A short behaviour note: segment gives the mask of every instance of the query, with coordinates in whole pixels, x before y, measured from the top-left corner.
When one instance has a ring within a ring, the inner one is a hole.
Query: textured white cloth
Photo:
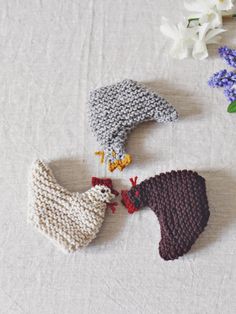
[[[0,53],[0,109],[0,200],[0,312],[10,314],[171,314],[230,314],[236,313],[236,165],[236,115],[226,113],[227,102],[221,92],[208,88],[206,81],[211,74],[224,66],[217,56],[216,47],[210,47],[211,58],[201,63],[193,60],[177,61],[168,58],[169,42],[158,32],[162,14],[177,22],[183,12],[183,1],[155,0],[76,0],[24,1],[2,0],[0,4]],[[70,191],[86,192],[91,186],[90,176],[104,177],[110,175],[117,190],[130,186],[127,178],[138,174],[140,181],[162,171],[186,168],[196,170],[206,178],[211,215],[208,226],[189,254],[174,262],[164,262],[158,254],[159,228],[154,212],[145,209],[133,215],[129,215],[121,204],[114,215],[108,212],[98,236],[88,247],[71,255],[64,255],[26,223],[28,171],[31,164],[36,158],[54,160],[49,165],[59,183]],[[127,149],[134,157],[133,164],[122,172],[108,174],[92,153],[100,146],[91,133],[87,119],[87,98],[90,90],[120,81],[125,78],[129,78],[142,82],[160,94],[173,104],[180,115],[179,121],[173,124],[161,124],[149,123],[141,125],[130,134]],[[223,43],[236,47],[235,22],[227,22]]]

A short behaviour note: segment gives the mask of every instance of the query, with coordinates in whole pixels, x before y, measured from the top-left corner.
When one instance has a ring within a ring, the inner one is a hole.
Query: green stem
[[[192,21],[199,21],[199,18],[189,18],[188,21],[187,28],[191,27],[190,26]],[[225,17],[228,18],[226,17],[231,18],[236,18],[236,12],[235,14],[223,16],[224,17]]]
[[[188,19],[187,29],[188,28],[189,28],[192,21],[196,21],[200,19],[198,18],[192,18]]]

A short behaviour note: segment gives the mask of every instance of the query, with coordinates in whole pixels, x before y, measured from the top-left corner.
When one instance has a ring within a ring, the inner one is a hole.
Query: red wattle
[[[122,198],[122,202],[127,209],[128,209],[128,213],[132,214],[133,213],[136,211],[138,211],[138,210],[131,201],[128,196],[128,192],[123,190],[121,193]]]

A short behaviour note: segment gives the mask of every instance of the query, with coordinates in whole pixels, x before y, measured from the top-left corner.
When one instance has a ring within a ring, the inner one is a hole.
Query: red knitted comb
[[[114,189],[112,184],[112,180],[109,178],[102,178],[92,177],[92,185],[93,187],[97,185],[104,185],[108,187],[109,189],[110,187],[111,193],[112,193],[117,196],[118,194],[119,196],[119,192]]]
[[[137,182],[138,178],[136,175],[133,179],[132,177],[129,179],[133,187],[137,185]]]

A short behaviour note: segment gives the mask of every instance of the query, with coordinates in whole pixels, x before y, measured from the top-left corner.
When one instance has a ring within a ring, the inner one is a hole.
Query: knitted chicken
[[[90,109],[89,114],[91,128],[101,146],[102,144],[103,150],[96,153],[97,155],[101,155],[101,163],[105,159],[108,163],[108,169],[113,172],[116,169],[122,170],[131,163],[131,156],[125,152],[125,144],[128,133],[140,123],[153,120],[160,122],[170,122],[174,121],[178,118],[178,114],[173,106],[171,105],[163,98],[134,81],[130,80],[125,80],[114,85],[104,87],[97,89],[90,93],[89,105]]]
[[[46,236],[53,240],[54,244],[66,252],[71,252],[75,251],[79,248],[88,245],[96,236],[103,222],[106,209],[109,204],[114,207],[115,203],[109,203],[118,193],[113,189],[111,179],[106,179],[92,178],[92,183],[93,187],[85,193],[72,193],[67,190],[58,184],[50,169],[41,161],[36,161],[33,167],[31,181],[30,202],[28,214],[28,221]]]
[[[131,180],[133,187],[128,191],[122,191],[122,200],[129,213],[133,213],[143,207],[148,206],[153,210],[159,220],[161,231],[161,239],[159,245],[159,252],[161,257],[166,260],[172,260],[177,258],[188,252],[193,244],[204,229],[207,224],[210,213],[209,214],[208,202],[206,193],[205,180],[195,172],[185,170],[181,171],[173,171],[165,174],[161,174],[146,180],[136,185],[137,178]]]

